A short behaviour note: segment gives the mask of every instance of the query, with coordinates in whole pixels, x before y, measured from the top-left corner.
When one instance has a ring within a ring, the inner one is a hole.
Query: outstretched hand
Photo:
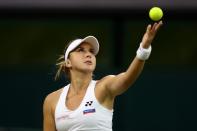
[[[151,44],[156,34],[159,29],[163,24],[161,20],[159,23],[154,23],[153,25],[149,24],[147,27],[146,31],[142,39],[142,45],[140,45],[144,48],[148,48]]]

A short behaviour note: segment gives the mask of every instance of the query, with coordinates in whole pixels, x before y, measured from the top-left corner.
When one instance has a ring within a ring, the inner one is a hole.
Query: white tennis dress
[[[98,101],[95,96],[95,90],[96,81],[92,80],[89,85],[87,89],[86,93],[81,103],[77,109],[73,110],[69,110],[66,106],[66,98],[68,90],[69,90],[70,84],[64,87],[57,104],[55,112],[55,119],[56,127],[57,131],[112,131],[112,122],[113,110],[110,110],[102,106]]]

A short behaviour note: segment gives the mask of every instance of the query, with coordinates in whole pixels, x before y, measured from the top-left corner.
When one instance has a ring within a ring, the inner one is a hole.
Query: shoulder
[[[63,89],[63,88],[60,89],[55,91],[51,93],[46,96],[44,101],[46,102],[50,102],[54,100],[54,98],[58,97],[61,93]]]
[[[112,81],[115,77],[115,75],[108,75],[104,77],[99,80],[97,80],[96,84],[97,90],[101,91],[103,95],[104,94],[108,94],[109,93],[107,89],[107,88],[109,81]]]
[[[105,90],[102,90],[109,94],[106,95],[112,95],[110,96],[114,97],[118,94],[114,93],[118,90],[117,85],[120,85],[121,82],[124,82],[119,79],[119,78],[123,76],[124,75],[124,71],[123,73],[121,73],[117,75],[108,75],[99,80],[97,85],[103,89]]]
[[[63,89],[63,88],[60,89],[55,91],[49,94],[45,97],[43,106],[44,110],[47,108],[54,109],[58,100],[61,93]]]
[[[108,82],[115,78],[115,75],[108,75],[104,77],[97,81],[97,84],[100,85],[106,86]]]

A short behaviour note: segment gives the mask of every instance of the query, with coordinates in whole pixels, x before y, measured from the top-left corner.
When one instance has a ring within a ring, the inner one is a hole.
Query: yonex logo
[[[90,101],[86,102],[85,106],[91,106],[93,102],[94,101]]]

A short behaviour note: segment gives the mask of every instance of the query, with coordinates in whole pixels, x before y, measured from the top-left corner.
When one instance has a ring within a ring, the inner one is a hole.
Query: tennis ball
[[[157,21],[160,20],[163,16],[163,12],[161,8],[157,7],[152,7],[149,12],[149,16],[153,21]]]

